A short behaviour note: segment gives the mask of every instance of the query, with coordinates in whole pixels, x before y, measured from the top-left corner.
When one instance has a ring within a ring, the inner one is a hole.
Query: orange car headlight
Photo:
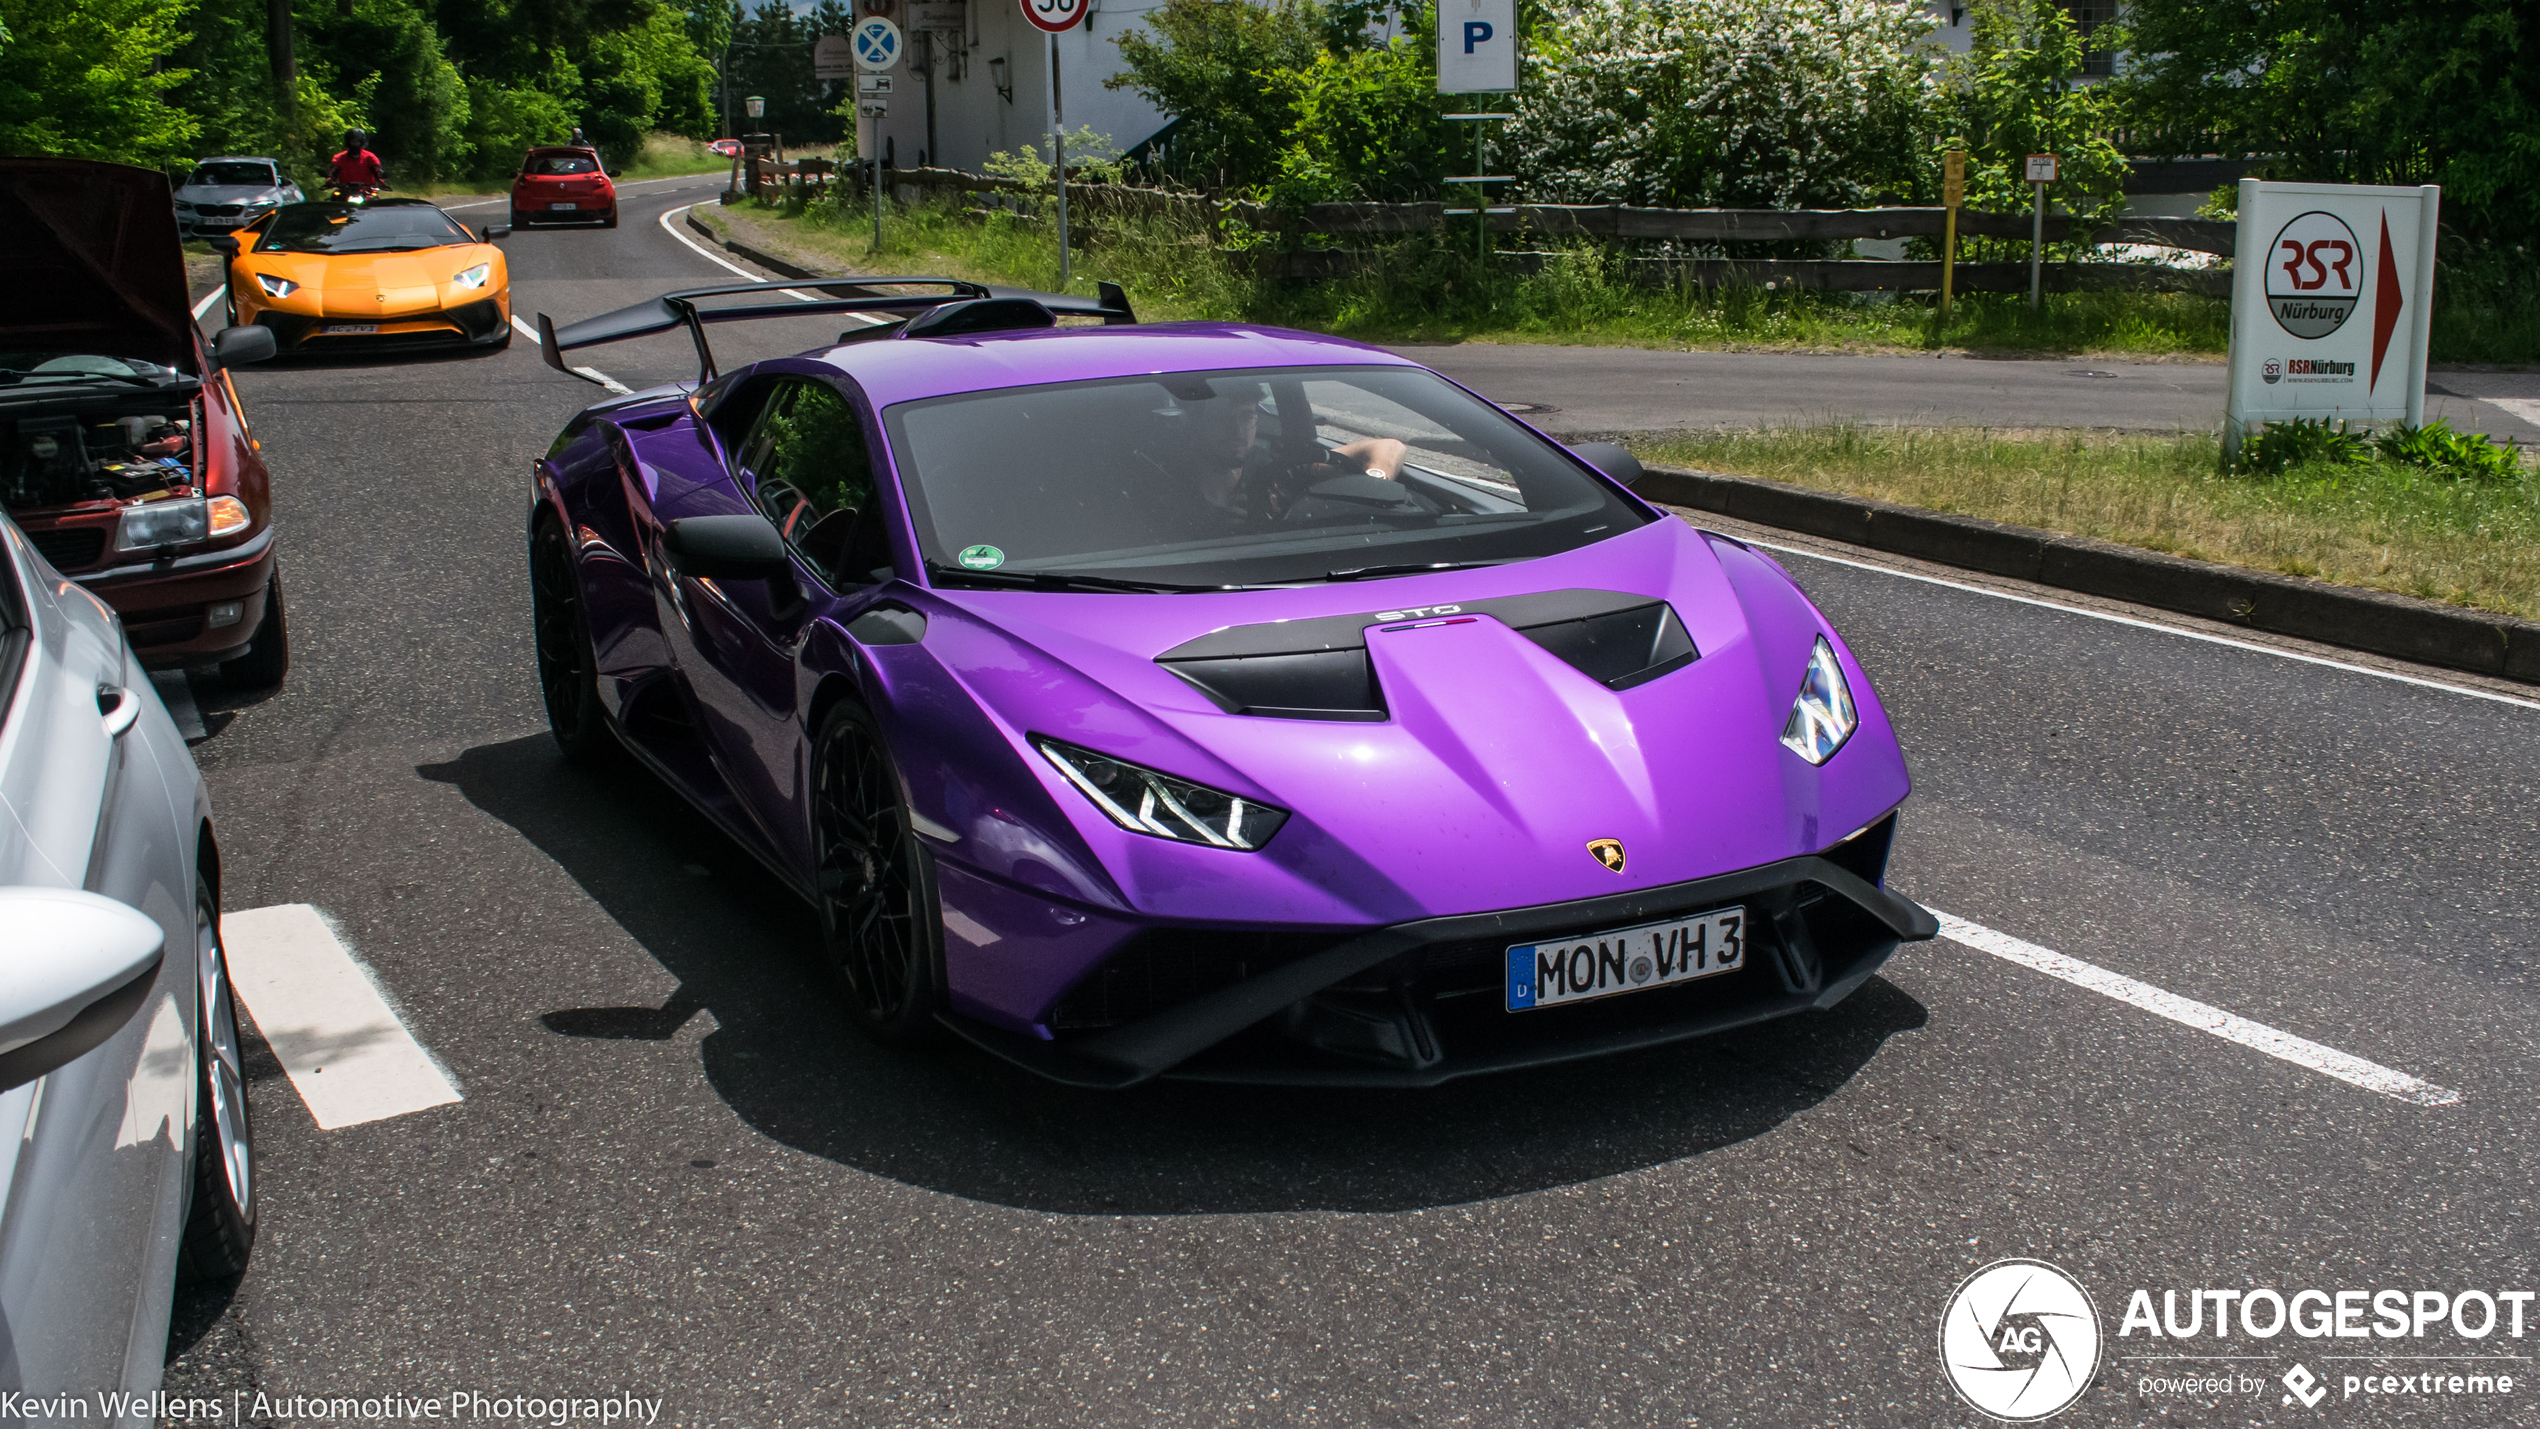
[[[453,286],[463,289],[478,289],[486,285],[490,278],[491,263],[487,262],[479,264],[458,273],[451,279]]]
[[[259,285],[268,296],[276,298],[286,297],[297,290],[299,285],[294,281],[271,274],[257,273],[256,278]]]

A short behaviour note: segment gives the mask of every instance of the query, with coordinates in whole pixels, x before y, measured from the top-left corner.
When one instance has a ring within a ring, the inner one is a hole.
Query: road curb
[[[2540,684],[2540,623],[2399,595],[2215,564],[2094,540],[1715,472],[1652,465],[1635,491],[1648,499],[1938,563],[2197,616],[2245,628],[2530,684]]]
[[[777,258],[754,247],[729,238],[717,232],[691,212],[684,216],[685,223],[698,234],[735,255],[785,277],[799,279],[814,279],[841,276],[811,269]]]

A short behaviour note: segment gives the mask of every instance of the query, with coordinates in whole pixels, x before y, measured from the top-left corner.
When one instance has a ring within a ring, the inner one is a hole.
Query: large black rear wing
[[[899,327],[913,336],[928,330],[944,333],[1044,326],[1060,316],[1099,317],[1107,326],[1137,322],[1124,292],[1116,283],[1100,282],[1096,298],[996,287],[964,280],[921,277],[862,277],[853,279],[764,281],[685,289],[559,328],[546,313],[536,318],[542,360],[559,371],[582,377],[563,357],[569,351],[684,328],[690,333],[700,361],[700,382],[711,379],[718,372],[704,329],[711,324],[834,313],[906,314]],[[758,294],[781,300],[710,305],[700,300]],[[885,287],[931,289],[923,292],[884,292]],[[813,291],[827,296],[806,298]]]

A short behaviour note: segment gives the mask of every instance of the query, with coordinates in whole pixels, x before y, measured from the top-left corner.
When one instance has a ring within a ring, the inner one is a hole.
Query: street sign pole
[[[2031,154],[2026,158],[2026,176],[2034,192],[2030,304],[2032,312],[2038,311],[2041,305],[2043,224],[2046,205],[2046,187],[2058,178],[2058,156],[2051,154]]]
[[[1441,0],[1436,12],[1436,87],[1439,94],[1513,94],[1519,87],[1517,0]],[[1477,255],[1486,260],[1490,250],[1491,185],[1515,182],[1513,176],[1485,173],[1485,122],[1513,120],[1514,114],[1473,112],[1444,115],[1447,120],[1474,124],[1474,173],[1444,178],[1447,184],[1473,184]],[[1464,209],[1448,207],[1446,214],[1461,215]],[[1513,207],[1504,206],[1497,211],[1514,212]]]
[[[855,63],[867,74],[858,76],[858,117],[864,122],[859,131],[859,139],[869,138],[873,212],[872,252],[877,256],[882,248],[883,186],[880,121],[887,113],[888,81],[879,77],[896,66],[904,49],[903,35],[895,23],[881,16],[868,16],[856,24],[851,35]]]
[[[1945,153],[1943,197],[1945,217],[1944,259],[1939,309],[1940,322],[1945,328],[1951,304],[1954,276],[1954,255],[1956,220],[1964,199],[1966,151],[1953,149]]]
[[[1056,201],[1055,212],[1058,243],[1058,289],[1064,291],[1071,277],[1068,226],[1066,166],[1058,36],[1085,20],[1090,0],[1018,0],[1027,22],[1048,34],[1049,115]]]

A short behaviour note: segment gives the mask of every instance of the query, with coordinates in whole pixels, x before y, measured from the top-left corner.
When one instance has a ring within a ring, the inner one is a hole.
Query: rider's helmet
[[[348,129],[345,138],[345,148],[348,153],[358,153],[366,148],[366,133],[361,128]]]

